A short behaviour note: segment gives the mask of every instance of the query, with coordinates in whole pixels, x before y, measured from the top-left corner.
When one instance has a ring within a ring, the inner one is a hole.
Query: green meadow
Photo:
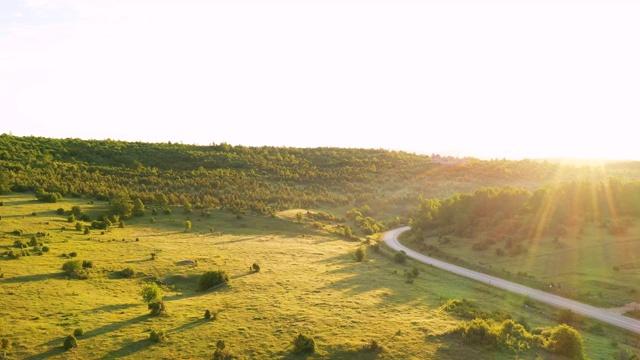
[[[527,243],[525,253],[515,255],[501,252],[502,244],[497,243],[474,250],[473,244],[483,241],[451,236],[444,237],[431,236],[419,244],[411,244],[417,249],[432,245],[448,256],[458,258],[482,270],[536,287],[545,288],[560,295],[573,298],[602,307],[615,308],[640,301],[640,254],[640,226],[636,221],[624,234],[612,235],[606,229],[589,224],[580,228],[572,227],[565,236],[545,236]]]
[[[37,202],[31,194],[0,196],[0,252],[12,251],[16,240],[29,241],[33,236],[50,250],[40,255],[27,247],[28,256],[12,259],[5,255],[0,258],[0,338],[10,340],[5,357],[11,359],[212,359],[218,340],[224,340],[227,350],[237,358],[256,359],[514,359],[514,353],[466,345],[446,333],[462,320],[443,310],[442,305],[452,299],[468,299],[485,311],[505,314],[532,327],[555,326],[556,310],[517,296],[430,267],[412,263],[399,264],[393,261],[393,254],[382,245],[376,251],[370,244],[377,242],[375,237],[360,241],[346,240],[332,231],[338,225],[329,221],[298,220],[296,214],[308,210],[290,210],[271,216],[234,215],[228,212],[212,211],[210,216],[187,215],[174,206],[172,214],[146,215],[125,220],[124,227],[113,226],[103,232],[93,229],[87,234],[67,221],[67,215],[57,213],[58,207],[67,211],[77,204],[91,219],[108,209],[108,202],[72,199],[53,204]],[[584,319],[581,330],[589,359],[608,359],[616,353],[635,350],[627,345],[639,340],[631,334]],[[140,294],[141,288],[148,283],[160,284],[168,313],[160,316],[151,316]],[[62,266],[73,252],[77,259],[93,262],[87,279],[68,278],[62,271]],[[212,270],[225,270],[231,279],[228,283],[212,290],[197,291],[199,275]],[[316,344],[315,354],[299,354],[294,351],[292,341],[299,332],[312,337]],[[77,348],[67,351],[62,348],[63,340],[77,329],[82,329]],[[555,359],[543,350],[518,354],[523,359]],[[166,341],[157,344],[148,338],[153,330],[166,332]],[[407,283],[404,273],[416,266],[420,275],[411,283]],[[358,247],[365,247],[366,261],[355,261],[354,253]],[[135,273],[130,279],[119,274],[124,268],[131,268]],[[382,351],[371,351],[368,347],[373,341],[382,346]],[[214,319],[203,319],[206,309],[215,314]],[[249,269],[254,262],[260,265],[259,273]],[[187,218],[193,223],[189,230],[184,226]]]

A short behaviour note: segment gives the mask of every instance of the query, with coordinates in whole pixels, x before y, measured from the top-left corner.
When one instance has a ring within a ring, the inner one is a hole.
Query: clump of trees
[[[501,322],[478,318],[460,323],[448,334],[458,336],[464,344],[481,346],[487,349],[496,350],[505,350],[513,352],[517,357],[519,353],[533,349],[545,350],[555,355],[564,356],[568,358],[581,360],[585,358],[584,341],[579,332],[567,325],[560,325],[534,333],[527,331],[524,326],[511,320],[505,320]]]

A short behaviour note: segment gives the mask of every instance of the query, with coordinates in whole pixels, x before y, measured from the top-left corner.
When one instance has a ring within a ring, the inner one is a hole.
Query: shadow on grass
[[[36,281],[40,281],[52,279],[64,279],[64,275],[59,272],[56,273],[40,274],[21,276],[11,277],[5,278],[0,282],[9,283],[23,283]]]
[[[127,357],[137,353],[144,350],[154,343],[149,339],[142,339],[137,341],[130,343],[119,349],[113,351],[101,358],[102,359],[115,359]]]
[[[30,356],[31,357],[23,358],[26,360],[31,360],[46,359],[59,356],[60,355],[66,352],[66,351],[62,346],[64,339],[59,341],[60,346],[52,348],[43,353]]]
[[[134,318],[122,321],[109,324],[96,329],[91,330],[84,333],[79,339],[86,339],[97,336],[102,335],[109,332],[118,330],[126,326],[132,325],[143,321],[152,318],[152,316],[148,314],[144,314]],[[62,345],[67,335],[55,339],[43,344],[43,346]]]
[[[138,306],[142,307],[144,305],[141,303],[131,303],[127,304],[120,304],[106,305],[96,308],[89,310],[90,312],[107,311],[107,312],[112,311],[122,310]]]
[[[177,327],[173,329],[168,330],[167,333],[172,334],[170,333],[175,333],[191,329],[206,324],[204,323],[212,322],[212,319],[198,318],[190,322]]]
[[[150,314],[145,314],[134,318],[114,323],[109,324],[96,329],[91,330],[86,332],[82,335],[82,339],[85,339],[105,334],[105,333],[115,331],[127,326],[131,325],[153,318]]]

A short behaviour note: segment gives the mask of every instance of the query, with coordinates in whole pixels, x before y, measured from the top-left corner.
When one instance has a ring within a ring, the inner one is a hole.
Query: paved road
[[[408,256],[424,263],[429,264],[456,274],[489,284],[496,287],[520,294],[556,307],[569,309],[576,313],[599,320],[612,325],[640,334],[640,321],[620,315],[602,308],[598,308],[575,301],[534,289],[499,278],[464,268],[429,257],[403,246],[398,239],[399,234],[410,229],[408,226],[391,230],[384,234],[384,240],[386,244],[397,251],[404,250]]]

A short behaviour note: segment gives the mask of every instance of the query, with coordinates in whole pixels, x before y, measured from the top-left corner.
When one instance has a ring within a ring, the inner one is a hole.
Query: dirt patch
[[[640,311],[640,303],[636,302],[632,302],[632,303],[627,304],[622,307],[612,308],[608,309],[608,310],[622,315],[629,311],[634,311],[632,310]]]

